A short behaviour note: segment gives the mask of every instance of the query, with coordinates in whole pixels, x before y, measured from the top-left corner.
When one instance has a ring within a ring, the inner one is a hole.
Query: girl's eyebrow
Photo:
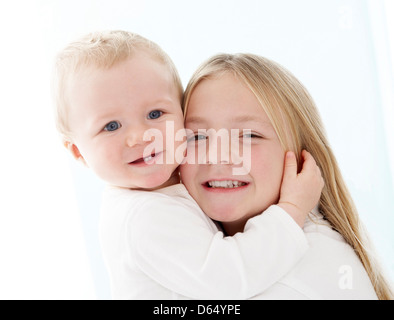
[[[269,120],[266,121],[255,117],[256,116],[246,115],[240,115],[242,116],[231,117],[230,120],[231,123],[241,124],[252,123],[259,125],[266,126],[272,126]],[[189,124],[203,124],[209,122],[210,120],[204,117],[194,116],[190,116],[192,117],[186,117],[186,122]]]
[[[265,120],[260,119],[257,117],[249,115],[243,115],[239,116],[231,118],[231,121],[234,123],[248,123],[252,122],[257,124],[266,126],[267,125],[271,125],[270,121],[268,119],[267,121]]]
[[[199,124],[204,123],[208,121],[202,117],[195,116],[187,117],[186,115],[186,121],[184,121],[188,123]]]

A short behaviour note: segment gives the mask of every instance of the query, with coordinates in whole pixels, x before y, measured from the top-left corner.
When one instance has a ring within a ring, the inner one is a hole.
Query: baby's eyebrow
[[[99,114],[91,118],[90,124],[93,128],[93,126],[103,125],[107,122],[111,120],[116,120],[118,119],[113,119],[113,114]]]
[[[97,132],[99,130],[103,129],[105,125],[109,123],[111,121],[115,121],[119,120],[117,116],[116,118],[113,113],[104,113],[102,114],[98,114],[93,117],[86,122],[86,129],[93,132]]]

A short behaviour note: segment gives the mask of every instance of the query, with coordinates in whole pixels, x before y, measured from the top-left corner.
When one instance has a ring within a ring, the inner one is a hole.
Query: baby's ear
[[[67,140],[64,140],[63,143],[64,146],[69,150],[72,155],[76,160],[81,162],[86,166],[88,166],[86,162],[80,152],[77,146],[71,142]]]

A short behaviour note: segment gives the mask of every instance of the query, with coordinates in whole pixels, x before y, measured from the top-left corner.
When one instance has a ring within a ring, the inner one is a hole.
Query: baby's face
[[[218,154],[216,164],[211,161],[201,161],[201,154],[196,164],[190,164],[190,158],[181,168],[181,178],[191,195],[210,218],[222,222],[227,232],[232,229],[243,228],[244,223],[251,217],[262,212],[269,206],[278,201],[283,170],[284,160],[284,152],[276,133],[269,119],[252,92],[240,81],[232,75],[228,74],[218,78],[204,80],[196,87],[191,96],[187,110],[185,126],[196,135],[195,141],[189,138],[188,149],[188,158],[191,153],[198,154],[197,148],[205,154],[206,158],[210,159],[209,151]],[[250,168],[242,175],[234,175],[234,168],[238,166],[234,162],[233,145],[225,151],[232,153],[222,162],[222,151],[223,147],[220,143],[214,144],[211,136],[197,135],[199,129],[214,129],[217,133],[222,129],[239,131],[239,135],[230,137],[233,143],[239,143],[239,152],[247,143],[250,155],[242,154],[244,162],[249,155]],[[242,135],[245,129],[250,130],[251,134]]]
[[[173,156],[174,151],[182,142],[173,141],[172,136],[167,137],[166,125],[170,124],[175,132],[183,129],[183,118],[178,91],[167,68],[160,63],[142,55],[137,55],[132,58],[117,64],[109,69],[90,68],[82,71],[69,82],[69,119],[70,128],[74,135],[74,143],[86,164],[102,179],[113,185],[127,188],[140,189],[152,189],[162,186],[169,178],[178,165]],[[155,148],[151,148],[154,138],[144,137],[150,130],[156,137],[163,138],[154,141]]]

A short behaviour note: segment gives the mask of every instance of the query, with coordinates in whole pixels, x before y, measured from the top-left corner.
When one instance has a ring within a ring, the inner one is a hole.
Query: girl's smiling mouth
[[[201,185],[207,190],[212,191],[231,191],[236,190],[243,189],[249,185],[249,183],[244,181],[234,180],[229,179],[227,180],[211,180],[207,181]]]

